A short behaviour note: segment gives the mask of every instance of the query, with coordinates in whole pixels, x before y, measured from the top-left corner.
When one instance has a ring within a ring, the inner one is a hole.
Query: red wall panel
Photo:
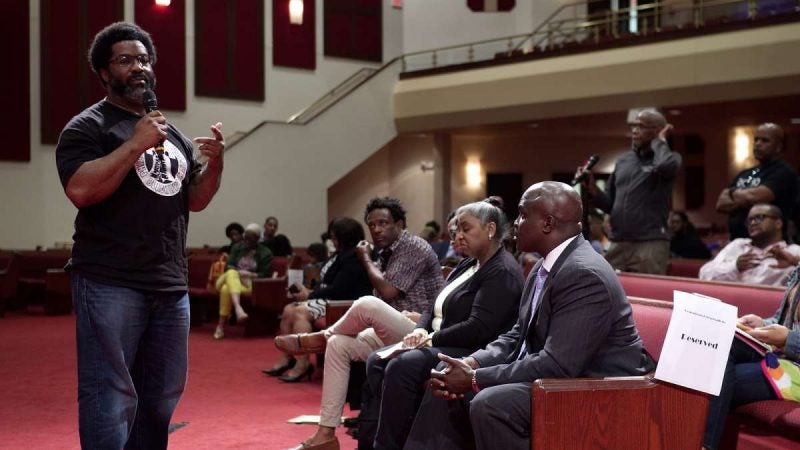
[[[7,70],[3,71],[2,78],[4,86],[4,108],[8,111],[4,114],[3,127],[6,131],[3,135],[4,141],[0,148],[0,161],[30,161],[30,106],[29,37],[29,3],[12,0],[0,0],[0,39],[4,44],[4,56]]]
[[[291,24],[289,20],[289,0],[273,0],[273,9],[272,13],[273,23],[273,66],[283,66],[314,70],[316,66],[315,33],[315,0],[304,0],[303,24],[299,25]]]
[[[91,40],[98,31],[113,22],[123,19],[123,0],[41,0],[40,7],[41,21],[40,25],[41,43],[40,68],[41,74],[41,143],[50,144],[56,143],[59,134],[70,118],[105,96],[105,92],[96,75],[92,72],[86,56]]]
[[[382,62],[382,0],[325,0],[324,23],[324,55],[377,62]]]
[[[135,0],[135,22],[151,34],[157,53],[157,63],[154,68],[157,79],[156,89],[159,108],[184,111],[186,107],[186,91],[185,0],[172,0],[170,6],[157,6],[153,0]]]
[[[196,0],[195,7],[195,95],[259,101],[264,101],[264,0]]]

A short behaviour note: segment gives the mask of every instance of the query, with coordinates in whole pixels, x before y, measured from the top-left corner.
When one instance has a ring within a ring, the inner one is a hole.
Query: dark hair
[[[342,249],[346,249],[355,248],[357,244],[365,238],[363,227],[358,221],[348,217],[340,217],[333,220],[331,224],[331,231],[336,237]]]
[[[322,262],[328,259],[328,249],[326,245],[322,243],[314,243],[309,245],[307,249],[307,253],[318,261]]]
[[[100,70],[107,67],[111,58],[112,52],[111,48],[115,43],[123,41],[139,41],[144,45],[151,60],[151,64],[155,65],[157,58],[156,50],[153,44],[150,34],[138,26],[134,24],[126,22],[118,22],[110,24],[96,34],[89,48],[87,56],[93,70],[98,76],[102,84],[107,85],[100,75]]]
[[[406,222],[406,212],[399,200],[391,197],[377,197],[370,200],[367,205],[364,216],[365,223],[370,212],[376,209],[387,209],[395,222],[401,220],[403,221],[405,228]]]
[[[670,213],[679,216],[683,224],[682,230],[688,234],[692,234],[696,233],[695,227],[689,219],[687,214],[684,211],[674,210]]]
[[[287,257],[293,254],[293,250],[289,240],[286,236],[282,234],[278,234],[273,238],[269,244],[269,247],[274,256],[279,257]]]
[[[265,223],[270,221],[271,220],[275,222],[276,224],[280,224],[279,223],[278,219],[274,216],[270,216],[265,219]]]
[[[497,197],[490,197],[482,201],[467,204],[462,206],[457,209],[457,214],[466,213],[471,215],[478,219],[483,227],[493,221],[496,226],[496,234],[492,237],[495,242],[502,242],[506,235],[509,227],[509,223],[503,210],[498,205]]]
[[[437,235],[441,232],[441,227],[437,221],[433,220],[426,222],[423,227],[429,227],[434,229]]]
[[[240,224],[236,222],[235,222],[228,224],[225,229],[225,234],[229,239],[231,236],[232,231],[238,231],[240,235],[244,234],[244,227]]]

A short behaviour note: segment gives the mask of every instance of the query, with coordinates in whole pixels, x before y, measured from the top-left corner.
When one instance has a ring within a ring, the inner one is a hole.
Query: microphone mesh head
[[[156,96],[153,90],[147,88],[142,95],[143,105],[147,113],[157,110],[158,108]]]

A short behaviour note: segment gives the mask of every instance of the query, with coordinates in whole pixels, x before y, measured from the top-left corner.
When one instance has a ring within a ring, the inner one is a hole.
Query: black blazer
[[[519,319],[512,329],[487,346],[471,355],[481,364],[476,374],[477,385],[483,387],[520,382],[532,382],[540,378],[564,378],[645,375],[655,366],[646,353],[632,318],[632,311],[618,278],[611,267],[579,234],[567,247],[555,263],[544,284],[539,304],[529,330],[531,296],[536,274],[543,261],[539,261],[529,275],[519,308]],[[521,339],[527,339],[528,355],[518,361],[522,343]]]
[[[447,296],[442,307],[443,316],[440,330],[433,335],[432,345],[438,347],[455,347],[473,349],[480,348],[493,340],[501,333],[510,329],[516,321],[518,305],[523,286],[523,275],[521,267],[511,254],[501,247],[473,276]],[[478,263],[473,258],[461,262],[448,277],[448,282],[452,282],[466,270]],[[418,326],[432,332],[433,305],[418,321]]]
[[[354,300],[366,295],[371,295],[373,292],[373,287],[364,268],[357,258],[355,248],[341,250],[333,264],[329,267],[324,276],[322,282],[326,287],[317,289],[309,293],[309,299],[346,300]]]

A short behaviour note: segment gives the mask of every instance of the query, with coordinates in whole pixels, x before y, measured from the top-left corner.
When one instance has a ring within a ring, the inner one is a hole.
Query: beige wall
[[[442,219],[436,216],[435,207],[435,172],[442,169],[438,166],[431,170],[422,171],[421,164],[424,160],[434,162],[435,156],[433,135],[413,135],[396,138],[331,186],[328,190],[328,216],[332,218],[338,216],[348,216],[362,221],[365,207],[370,198],[381,196],[389,196],[397,198],[402,202],[407,212],[407,228],[413,234],[419,234],[426,222],[435,218],[441,223]]]

